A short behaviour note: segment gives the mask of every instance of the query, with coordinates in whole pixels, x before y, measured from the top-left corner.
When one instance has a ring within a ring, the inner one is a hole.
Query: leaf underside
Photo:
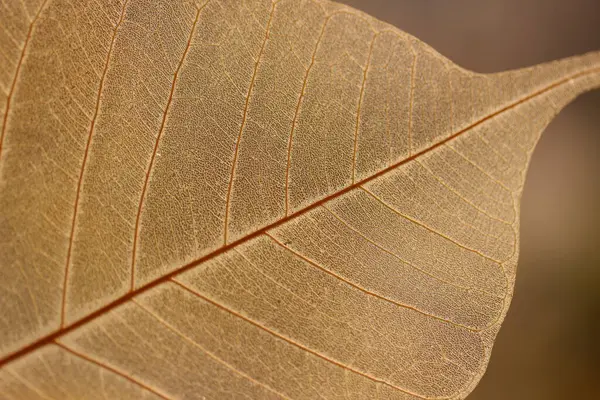
[[[483,75],[457,66],[414,37],[351,8],[320,0],[94,1],[40,0],[0,5],[0,111],[0,358],[0,397],[8,399],[89,398],[307,398],[462,399],[474,388],[486,368],[493,342],[511,300],[518,254],[519,203],[529,158],[542,131],[556,113],[580,93],[600,86],[600,53],[593,53],[521,70]]]

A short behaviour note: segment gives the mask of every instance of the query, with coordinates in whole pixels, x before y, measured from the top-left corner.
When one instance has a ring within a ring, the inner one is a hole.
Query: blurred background
[[[513,302],[496,342],[487,373],[468,400],[600,399],[600,114],[600,91],[585,94],[561,112],[545,132],[533,156],[522,201],[521,253]],[[494,72],[527,66],[600,48],[600,0],[340,0],[418,37],[461,66],[479,72]]]

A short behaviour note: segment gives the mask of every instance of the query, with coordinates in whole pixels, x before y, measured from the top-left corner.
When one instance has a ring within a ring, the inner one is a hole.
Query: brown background
[[[566,108],[546,130],[535,152],[529,172],[522,202],[521,254],[513,303],[498,337],[487,373],[468,400],[600,399],[600,253],[596,251],[599,243],[600,205],[600,90],[583,96]],[[494,72],[527,66],[600,48],[600,0],[341,0],[346,3],[388,22],[421,39],[463,67],[480,72]]]

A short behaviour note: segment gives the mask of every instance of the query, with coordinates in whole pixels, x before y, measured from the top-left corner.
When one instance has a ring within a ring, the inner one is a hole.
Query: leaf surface
[[[318,0],[98,1],[46,0],[1,5],[0,118],[0,295],[3,317],[0,321],[0,392],[3,398],[321,398],[462,399],[474,388],[485,370],[494,340],[512,297],[518,253],[519,202],[530,157],[541,132],[555,114],[578,94],[600,86],[600,53],[593,53],[521,70],[483,75],[460,68],[414,37],[349,7]]]

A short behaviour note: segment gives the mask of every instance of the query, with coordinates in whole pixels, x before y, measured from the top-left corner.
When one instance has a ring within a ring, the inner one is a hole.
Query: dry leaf
[[[542,130],[560,109],[582,92],[600,86],[600,52],[522,70],[486,75],[465,71],[413,37],[353,9],[321,0],[102,1],[3,1],[1,8],[0,267],[2,318],[0,324],[1,398],[293,398],[462,399],[474,388],[486,368],[493,342],[511,300],[518,250],[519,201],[530,156]]]

